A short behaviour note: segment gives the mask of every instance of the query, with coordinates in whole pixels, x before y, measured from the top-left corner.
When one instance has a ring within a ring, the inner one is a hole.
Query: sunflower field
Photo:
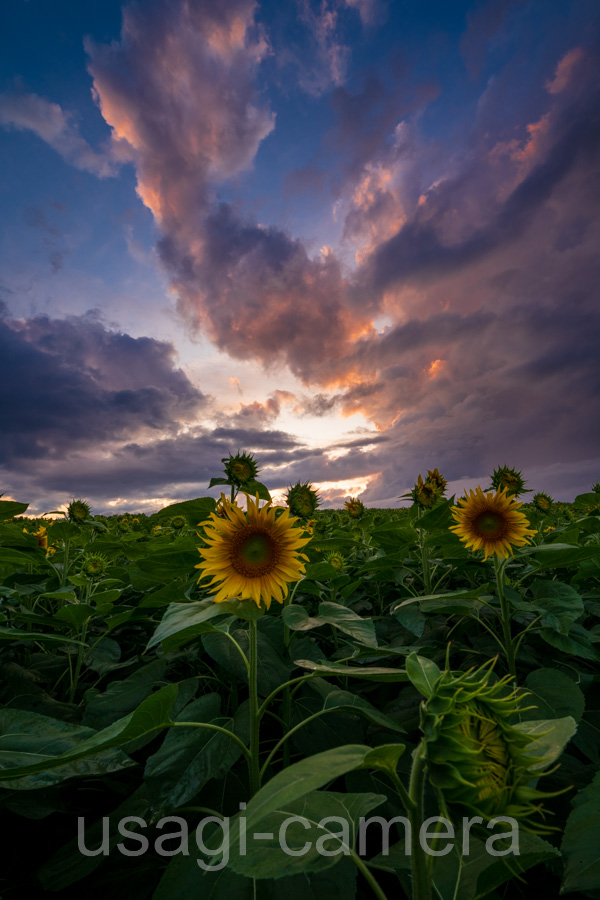
[[[600,484],[568,504],[527,492],[520,473],[501,465],[486,484],[460,498],[446,496],[446,481],[437,469],[419,477],[401,509],[367,509],[355,498],[339,510],[319,509],[319,494],[308,481],[291,486],[281,507],[273,503],[252,455],[239,453],[224,460],[224,474],[210,481],[224,490],[219,501],[204,496],[169,506],[152,515],[95,516],[85,500],[74,500],[52,518],[29,519],[26,504],[0,498],[0,801],[3,821],[0,899],[48,897],[129,900],[314,900],[526,898],[534,889],[543,895],[600,898]]]

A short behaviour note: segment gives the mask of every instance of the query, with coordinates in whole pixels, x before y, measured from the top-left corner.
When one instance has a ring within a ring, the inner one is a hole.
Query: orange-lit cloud
[[[561,58],[556,68],[555,73],[553,78],[546,82],[546,88],[550,94],[558,94],[565,90],[569,85],[578,65],[585,57],[585,50],[581,47],[574,47]]]

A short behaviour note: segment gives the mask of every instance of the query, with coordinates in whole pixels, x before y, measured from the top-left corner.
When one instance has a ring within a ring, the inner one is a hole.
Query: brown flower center
[[[506,520],[500,513],[487,510],[478,515],[473,522],[474,529],[478,531],[482,538],[489,540],[499,540],[504,536],[506,529]]]
[[[280,548],[267,529],[248,526],[239,531],[233,540],[230,555],[230,560],[233,567],[239,575],[249,578],[257,578],[271,573],[279,560]]]

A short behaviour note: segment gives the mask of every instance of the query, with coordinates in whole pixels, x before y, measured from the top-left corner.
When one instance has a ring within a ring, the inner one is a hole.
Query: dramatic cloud
[[[107,153],[99,153],[93,149],[81,135],[73,114],[66,112],[57,104],[35,94],[2,93],[0,97],[0,124],[10,129],[31,131],[55,150],[64,160],[77,168],[100,177],[107,177],[115,174],[116,167],[114,162]]]
[[[539,38],[541,48],[532,64],[522,62],[535,10],[529,0],[489,0],[472,8],[455,29],[454,64],[461,74],[450,90],[435,69],[389,51],[382,64],[354,70],[347,21],[358,31],[375,22],[383,7],[368,0],[298,0],[292,25],[303,40],[288,46],[292,57],[306,56],[293,92],[318,112],[320,139],[276,169],[288,204],[306,193],[322,216],[325,239],[312,244],[260,215],[270,147],[286,143],[275,130],[283,93],[268,89],[264,72],[300,71],[279,49],[280,34],[269,30],[269,11],[251,0],[150,2],[125,6],[120,39],[104,45],[86,41],[94,97],[113,137],[106,155],[91,150],[61,107],[34,95],[0,99],[0,123],[35,132],[77,167],[106,176],[115,165],[132,164],[139,194],[160,232],[157,251],[185,325],[234,358],[256,364],[273,379],[284,366],[290,374],[253,395],[243,380],[228,379],[238,395],[230,410],[212,408],[175,364],[171,344],[110,332],[93,319],[8,321],[2,325],[3,359],[18,387],[3,400],[16,425],[0,442],[3,458],[19,469],[22,459],[43,458],[48,486],[63,491],[70,477],[81,492],[119,492],[122,497],[192,496],[219,468],[220,457],[237,448],[261,452],[264,480],[277,489],[298,479],[329,485],[329,497],[340,499],[341,485],[367,485],[366,501],[392,503],[413,484],[419,471],[438,466],[453,484],[469,479],[486,480],[494,466],[506,462],[528,475],[582,490],[597,457],[600,383],[596,334],[600,333],[599,284],[600,72],[593,36]],[[380,430],[317,448],[283,432],[285,421],[357,414]],[[91,442],[111,443],[111,456],[91,453]],[[28,223],[47,232],[47,222],[32,209]],[[246,188],[254,165],[260,182],[255,194]],[[499,49],[519,44],[522,52],[514,58]],[[52,265],[57,272],[64,261],[56,247]],[[473,118],[456,111],[464,98]]]
[[[44,468],[52,458],[64,462],[65,456],[111,444],[115,441],[177,429],[182,422],[196,418],[207,400],[174,365],[175,350],[171,344],[148,338],[137,338],[107,329],[92,316],[54,321],[43,316],[27,320],[0,320],[0,418],[11,425],[0,433],[0,464],[24,471],[31,467],[33,460],[44,460]]]

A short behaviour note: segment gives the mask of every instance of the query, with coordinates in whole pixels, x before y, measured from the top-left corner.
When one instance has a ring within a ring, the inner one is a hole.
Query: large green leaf
[[[363,794],[323,792],[313,791],[290,803],[283,803],[259,821],[260,831],[248,829],[246,853],[239,853],[239,844],[231,843],[229,866],[235,871],[254,878],[277,878],[302,872],[317,872],[332,867],[353,850],[356,841],[359,819],[386,800],[386,795],[367,793]],[[284,850],[282,836],[288,849]]]
[[[328,601],[320,603],[317,617],[311,617],[303,606],[293,604],[284,608],[282,615],[283,620],[288,627],[293,630],[304,631],[325,625],[330,625],[348,635],[364,645],[375,648],[377,647],[377,640],[373,621],[367,618],[363,618],[343,605]]]
[[[138,669],[125,679],[113,681],[103,693],[95,693],[91,695],[86,695],[87,705],[83,720],[83,724],[98,730],[102,729],[135,710],[143,700],[150,695],[152,691],[167,684],[165,676],[167,665],[165,659],[160,659],[152,662]]]
[[[180,853],[171,860],[151,900],[224,900],[282,900],[330,900],[340,896],[347,900],[353,900],[356,892],[356,866],[345,856],[334,868],[312,873],[303,873],[282,878],[257,881],[239,874],[227,867],[218,870],[204,871],[198,866],[193,847],[188,857]]]
[[[190,800],[210,779],[224,776],[241,755],[241,749],[229,736],[215,730],[193,727],[174,727],[168,732],[159,750],[147,760],[144,776],[152,802],[154,818],[170,812]],[[240,707],[234,719],[220,715],[220,696],[212,692],[189,704],[175,717],[175,721],[205,723],[219,726],[234,732],[247,743],[249,738],[249,719],[247,703]]]
[[[160,624],[148,644],[147,650],[162,642],[164,650],[168,652],[200,635],[215,631],[215,627],[211,620],[226,616],[247,619],[259,619],[264,613],[264,608],[258,608],[252,600],[231,600],[216,604],[211,597],[200,601],[172,604],[166,611]]]
[[[48,716],[17,709],[0,709],[0,769],[28,766],[69,753],[81,746],[82,742],[94,736],[94,731],[89,728],[71,725]],[[40,789],[74,777],[82,776],[103,775],[134,765],[133,761],[118,749],[109,749],[50,770],[28,775],[5,783],[5,787],[16,790]]]
[[[569,676],[557,669],[543,668],[530,673],[526,678],[524,686],[530,694],[526,699],[526,706],[535,705],[536,709],[528,709],[524,714],[529,720],[558,718],[571,715],[575,721],[579,722],[585,708],[585,699],[581,690]]]
[[[598,661],[600,658],[598,651],[594,648],[593,644],[598,642],[599,636],[590,633],[577,622],[571,628],[568,635],[558,633],[552,629],[548,628],[541,629],[540,636],[546,643],[568,655],[577,657],[589,660]]]
[[[210,497],[202,497],[172,504],[162,509],[151,517],[154,521],[181,515],[185,517],[190,525],[194,527],[206,520],[215,509],[216,505],[216,501]]]
[[[121,747],[141,737],[169,726],[171,722],[169,715],[177,697],[178,689],[177,684],[169,684],[149,697],[132,713],[92,736],[80,742],[73,749],[57,755],[51,755],[24,765],[4,765],[0,756],[0,780],[19,778],[78,761],[115,747]]]
[[[0,520],[4,519],[8,519],[21,514],[27,510],[29,504],[22,503],[15,501],[0,499]]]
[[[432,661],[415,653],[411,653],[406,660],[406,671],[409,678],[412,683],[422,695],[428,698],[432,695],[434,686],[439,679],[442,673],[436,664]]]
[[[253,796],[244,811],[244,826],[248,835],[257,830],[265,818],[280,809],[287,808],[289,804],[324,786],[350,771],[371,765],[378,768],[386,767],[395,762],[404,750],[403,745],[399,745],[394,755],[392,745],[378,751],[363,745],[345,745],[309,757],[288,767],[276,775]],[[230,847],[239,841],[241,823],[239,814],[231,821],[230,832]]]
[[[356,665],[352,666],[341,663],[326,663],[303,659],[298,659],[294,661],[296,665],[322,675],[332,675],[357,678],[373,681],[386,682],[392,682],[409,681],[408,676],[405,670],[364,665]]]
[[[578,793],[572,802],[573,808],[566,825],[561,849],[566,863],[561,893],[568,893],[574,891],[598,891],[600,887],[600,773],[598,773],[592,783]]]
[[[526,733],[536,739],[527,748],[525,755],[537,761],[530,766],[531,770],[543,770],[556,761],[561,754],[566,744],[576,732],[577,724],[570,715],[559,719],[529,721],[520,723],[515,726],[518,730]]]
[[[385,729],[404,734],[405,729],[370,703],[363,697],[346,690],[341,690],[318,678],[308,680],[308,686],[324,698],[323,710],[331,710],[338,709],[352,712]]]
[[[572,625],[584,612],[584,605],[580,594],[570,585],[558,581],[536,580],[532,585],[533,600],[531,605],[537,612],[541,613],[542,624],[562,634],[568,634]]]

